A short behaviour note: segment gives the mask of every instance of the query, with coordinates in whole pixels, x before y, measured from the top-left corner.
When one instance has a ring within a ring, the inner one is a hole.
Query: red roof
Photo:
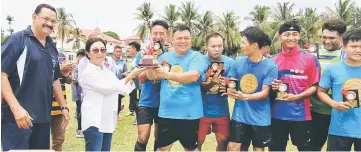
[[[93,33],[99,33],[104,37],[104,41],[105,39],[106,41],[114,44],[118,44],[119,45],[124,44],[124,42],[120,40],[118,40],[114,38],[109,36],[102,33],[101,32],[99,28],[98,27],[93,30],[83,29],[81,29],[82,34],[86,37],[84,38],[88,38],[89,35]]]

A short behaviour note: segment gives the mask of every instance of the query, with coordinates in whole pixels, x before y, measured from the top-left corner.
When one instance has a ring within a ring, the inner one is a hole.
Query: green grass
[[[135,117],[135,116],[126,117],[125,114],[129,113],[128,106],[129,104],[128,97],[124,97],[121,103],[125,105],[125,107],[120,115],[121,119],[118,122],[116,130],[113,134],[111,150],[116,151],[133,151],[137,136],[137,127],[131,124]],[[84,151],[85,147],[84,138],[76,138],[75,136],[77,127],[77,123],[74,117],[74,113],[76,108],[76,104],[69,98],[68,103],[70,110],[70,122],[67,128],[65,142],[63,147],[64,151]],[[212,134],[207,136],[206,140],[202,148],[203,151],[215,151],[217,145],[214,134]],[[148,143],[147,150],[149,151],[153,150],[154,137],[153,136],[153,130],[150,139]],[[176,142],[172,147],[172,151],[184,151],[180,143]],[[289,142],[287,147],[287,151],[295,151],[298,149]],[[232,113],[234,101],[230,101],[230,108]],[[68,95],[66,96],[71,97],[71,91],[67,91]],[[70,90],[70,87],[67,87],[67,90]],[[323,149],[325,150],[325,145]]]

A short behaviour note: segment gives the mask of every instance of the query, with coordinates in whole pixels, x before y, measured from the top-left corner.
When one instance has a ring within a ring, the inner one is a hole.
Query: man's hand
[[[157,78],[157,76],[154,69],[147,69],[146,71],[146,75],[149,80],[156,80]]]
[[[339,111],[344,111],[344,112],[350,109],[351,107],[352,109],[352,105],[350,103],[346,102],[338,102],[334,101],[331,105],[331,107]]]
[[[220,76],[221,71],[217,71],[219,72],[216,72],[214,76],[212,77],[211,82],[215,83],[216,84],[220,83],[221,75]]]
[[[274,90],[274,91],[278,89],[280,84],[283,82],[280,80],[274,80],[272,83],[272,90]]]
[[[17,106],[13,108],[11,108],[12,113],[13,112],[17,125],[20,129],[28,129],[33,126],[32,122],[30,121],[33,120],[25,109],[19,105],[20,106]]]
[[[124,76],[126,77],[127,76],[131,73],[128,71],[129,72],[124,72],[123,75]]]
[[[295,95],[293,94],[289,93],[284,95],[280,98],[282,99],[277,99],[279,100],[291,102],[296,101],[297,101],[301,98],[297,95]]]
[[[62,111],[62,115],[63,119],[61,126],[63,130],[64,129],[68,126],[69,122],[69,111],[67,109],[63,109]]]
[[[69,74],[73,69],[73,65],[71,63],[65,62],[67,63],[60,64],[60,72],[64,75]]]
[[[250,95],[244,93],[240,91],[230,90],[227,92],[225,92],[225,87],[220,87],[222,88],[221,91],[222,92],[223,92],[222,96],[227,95],[232,98],[236,100],[248,100],[248,96]]]
[[[167,68],[161,67],[156,69],[155,68],[155,72],[158,79],[168,79],[169,73],[166,69]]]
[[[132,78],[133,80],[135,78],[144,71],[147,69],[145,68],[136,68],[132,70],[128,76]]]

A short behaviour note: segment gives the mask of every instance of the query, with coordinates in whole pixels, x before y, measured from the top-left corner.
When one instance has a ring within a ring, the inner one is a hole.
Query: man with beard
[[[340,20],[328,20],[322,27],[322,35],[321,39],[323,43],[324,49],[319,50],[319,60],[321,67],[321,71],[331,64],[337,62],[341,59],[341,55],[343,51],[341,50],[342,44],[342,40],[341,36],[345,31],[346,33],[347,25]],[[321,151],[321,150],[327,139],[329,124],[330,126],[331,112],[332,108],[328,105],[320,102],[316,96],[312,96],[311,99],[312,131],[313,130],[312,138],[313,142],[313,151]],[[331,97],[331,92],[329,92]]]
[[[2,47],[1,60],[1,78],[2,84],[1,88],[4,99],[1,112],[2,116],[1,132],[2,146],[4,152],[13,149],[50,149],[50,130],[51,112],[52,94],[58,102],[63,119],[61,127],[65,128],[68,124],[69,118],[69,109],[66,104],[61,87],[59,79],[61,77],[58,59],[58,52],[49,36],[52,32],[55,25],[57,16],[55,8],[47,4],[39,4],[36,8],[32,16],[32,25],[22,31],[15,33],[9,37],[5,41]]]

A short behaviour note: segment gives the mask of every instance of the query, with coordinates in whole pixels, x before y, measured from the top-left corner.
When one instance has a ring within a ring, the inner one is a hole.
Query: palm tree
[[[297,16],[298,21],[299,21],[302,28],[301,33],[302,39],[301,37],[301,42],[304,43],[317,43],[318,41],[318,33],[324,21],[320,19],[322,18],[316,13],[316,7],[315,9],[311,8],[307,8],[304,10],[301,9]]]
[[[199,50],[204,46],[205,38],[209,33],[213,31],[213,25],[214,27],[213,18],[213,14],[211,11],[207,11],[199,18],[198,18],[196,23],[195,26],[199,32],[196,36],[192,38],[192,47],[195,49]]]
[[[332,15],[340,19],[346,23],[348,25],[350,25],[352,23],[351,18],[354,7],[356,4],[357,3],[353,0],[340,0],[336,3],[334,3],[334,7],[336,7],[333,9],[329,7],[327,7],[327,8],[331,15]]]
[[[12,35],[14,31],[15,30],[11,28],[11,25],[14,20],[14,17],[13,17],[9,15],[7,15],[6,19],[8,22],[9,27],[8,31],[10,34],[11,35]]]
[[[274,18],[272,23],[265,25],[262,26],[262,29],[271,37],[272,41],[271,50],[271,54],[275,54],[279,48],[280,47],[280,43],[278,39],[278,30],[280,25],[287,21],[294,19],[293,10],[296,4],[288,2],[283,2],[285,3],[277,3],[275,8],[274,6],[273,9],[273,18]]]
[[[358,8],[354,8],[354,9],[353,13],[354,12],[352,16],[352,21],[351,19],[352,23],[352,27],[355,28],[361,27],[361,7],[356,7]]]
[[[231,56],[234,58],[236,57],[238,52],[239,52],[240,46],[240,35],[238,27],[240,21],[240,17],[236,16],[234,12],[232,11],[228,12],[228,10],[225,14],[224,12],[221,17],[218,17],[217,22],[217,31],[220,31],[220,34],[223,36],[225,44],[224,42],[224,46],[225,50],[224,52],[227,56]]]
[[[165,14],[166,15],[161,17],[169,24],[168,37],[172,37],[172,32],[175,25],[175,23],[179,18],[180,15],[178,11],[177,13],[176,6],[172,4],[169,5],[164,8]]]
[[[198,7],[196,7],[194,2],[193,1],[189,1],[187,2],[182,2],[179,10],[180,14],[180,16],[182,20],[185,24],[185,25],[189,26],[190,29],[193,34],[197,32],[197,29],[195,27],[196,21],[199,17],[198,11]]]
[[[287,2],[283,2],[285,3],[277,3],[277,5],[278,6],[274,7],[274,15],[275,21],[285,21],[289,20],[293,17],[292,12],[295,6],[295,4],[293,3]]]
[[[80,47],[80,42],[81,40],[85,40],[85,35],[83,35],[81,29],[75,25],[75,28],[71,29],[69,33],[70,37],[67,41],[67,43],[68,43],[72,41],[74,41],[72,48],[75,49],[79,49]]]
[[[142,23],[134,30],[137,30],[137,36],[143,40],[149,35],[151,24],[151,19],[153,18],[154,14],[154,12],[151,7],[151,3],[150,2],[146,2],[142,4],[135,10],[139,11],[133,15],[137,16],[135,18],[140,21],[142,21]]]
[[[245,17],[245,20],[249,20],[253,22],[254,25],[259,26],[263,23],[267,22],[270,14],[270,9],[271,11],[270,7],[262,5],[260,6],[261,5],[257,5],[255,6],[253,11],[249,13],[250,16],[249,17]]]
[[[57,26],[57,30],[58,34],[57,34],[61,40],[61,48],[63,51],[63,45],[65,38],[68,38],[70,33],[70,31],[73,27],[73,24],[75,24],[75,20],[74,22],[72,14],[66,12],[65,8],[57,8]]]

